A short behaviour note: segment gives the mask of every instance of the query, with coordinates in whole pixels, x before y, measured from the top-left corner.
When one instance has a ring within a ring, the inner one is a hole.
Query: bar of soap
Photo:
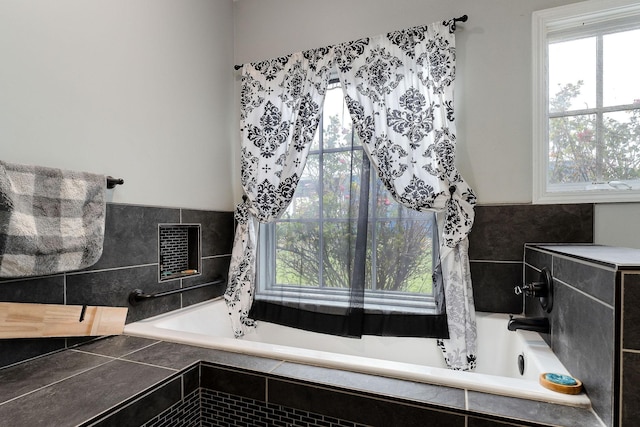
[[[563,385],[570,385],[572,386],[577,384],[577,381],[572,377],[567,375],[552,373],[547,373],[545,376],[546,380],[547,380],[553,383]]]

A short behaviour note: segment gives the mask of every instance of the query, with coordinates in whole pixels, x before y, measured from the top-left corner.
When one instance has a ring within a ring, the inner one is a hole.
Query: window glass
[[[629,48],[633,46],[637,47],[640,46],[640,29],[629,31],[625,31],[617,33],[604,35],[603,40],[603,51],[604,107],[609,106],[631,104],[636,104],[640,103],[640,69],[640,61],[637,55],[630,52]]]
[[[595,115],[578,115],[574,116],[553,118],[549,120],[549,171],[548,182],[552,184],[577,183],[585,183],[598,180],[597,168],[595,163],[596,145]]]
[[[355,262],[357,228],[360,202],[368,204],[365,271],[365,302],[369,297],[375,305],[433,305],[432,279],[436,228],[435,214],[417,212],[401,206],[395,202],[372,168],[368,182],[362,182],[365,153],[357,140],[340,85],[334,82],[327,91],[321,123],[292,203],[281,218],[273,224],[261,226],[260,237],[260,268],[263,272],[259,281],[259,290],[294,288],[308,292],[308,298],[320,303],[335,304],[348,290]],[[392,295],[422,295],[420,301],[392,297]],[[359,200],[363,197],[362,184],[369,188],[368,200]]]
[[[594,36],[580,39],[553,43],[549,44],[549,111],[554,112],[586,109],[596,107],[596,40]]]

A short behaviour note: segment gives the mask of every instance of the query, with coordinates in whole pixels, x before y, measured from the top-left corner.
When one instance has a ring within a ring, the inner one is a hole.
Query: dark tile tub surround
[[[640,342],[640,317],[637,310],[640,305],[640,250],[592,245],[527,245],[525,249],[525,277],[527,282],[538,280],[540,268],[550,267],[554,281],[554,306],[550,314],[545,313],[536,299],[525,298],[526,316],[546,316],[550,318],[551,334],[545,337],[554,352],[572,374],[582,380],[592,402],[594,409],[608,426],[636,426],[640,417]]]
[[[0,301],[127,306],[127,297],[130,291],[137,288],[149,293],[212,282],[220,275],[227,276],[234,233],[233,213],[184,209],[114,204],[108,204],[103,255],[95,265],[83,271],[43,277],[0,281]],[[480,311],[519,313],[523,311],[522,300],[513,294],[513,287],[522,282],[522,248],[525,242],[591,242],[593,238],[593,204],[574,205],[513,205],[476,207],[476,219],[470,238],[470,256],[476,309]],[[202,272],[199,276],[158,283],[158,225],[162,223],[202,224]],[[224,292],[225,285],[221,284],[146,302],[129,309],[128,323],[216,297]],[[4,366],[74,345],[83,339],[72,339],[0,340],[0,367]]]
[[[476,213],[473,228],[469,236],[469,255],[476,310],[490,312],[523,313],[522,299],[513,293],[514,286],[522,284],[522,272],[523,250],[525,243],[543,242],[548,243],[593,243],[594,204],[536,205],[523,205],[480,205],[475,208]]]
[[[343,371],[141,338],[118,336],[83,344],[75,348],[0,370],[0,381],[9,386],[0,397],[0,425],[13,427],[46,425],[67,426],[143,426],[147,427],[216,425],[233,426],[351,426],[405,427],[430,425],[441,427],[476,427],[555,426],[602,427],[590,410],[516,399],[446,387]]]
[[[221,284],[144,302],[135,307],[128,305],[128,295],[134,289],[142,289],[147,294],[212,282],[220,276],[226,279],[229,264],[234,232],[233,213],[187,209],[141,206],[107,203],[103,254],[97,263],[85,270],[50,276],[0,280],[0,301],[81,305],[128,306],[127,323],[142,319],[200,302],[219,296],[224,292],[225,285]],[[158,225],[162,223],[201,224],[201,274],[193,277],[158,283]],[[6,366],[83,342],[87,338],[47,338],[43,339],[20,339],[0,340],[0,367]]]

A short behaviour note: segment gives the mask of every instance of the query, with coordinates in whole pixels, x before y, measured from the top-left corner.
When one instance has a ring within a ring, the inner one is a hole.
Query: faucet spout
[[[544,317],[532,318],[515,318],[511,315],[507,326],[508,330],[513,331],[520,329],[525,330],[542,333],[550,333],[550,324],[548,318]]]

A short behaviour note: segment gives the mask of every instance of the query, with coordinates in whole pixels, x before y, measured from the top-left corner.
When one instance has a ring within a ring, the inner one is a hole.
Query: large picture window
[[[328,312],[348,308],[354,272],[364,269],[364,311],[373,313],[433,314],[437,312],[433,291],[434,270],[437,266],[437,227],[434,213],[413,211],[396,203],[372,169],[353,128],[340,83],[334,80],[327,90],[322,117],[301,178],[290,206],[278,221],[260,225],[259,261],[256,302],[270,301],[298,306],[315,307]]]
[[[534,13],[534,59],[536,77],[534,87],[534,202],[569,201],[623,201],[640,200],[640,81],[637,77],[640,66],[640,58],[629,49],[640,44],[640,6],[637,2],[621,1],[613,2],[590,1]]]

